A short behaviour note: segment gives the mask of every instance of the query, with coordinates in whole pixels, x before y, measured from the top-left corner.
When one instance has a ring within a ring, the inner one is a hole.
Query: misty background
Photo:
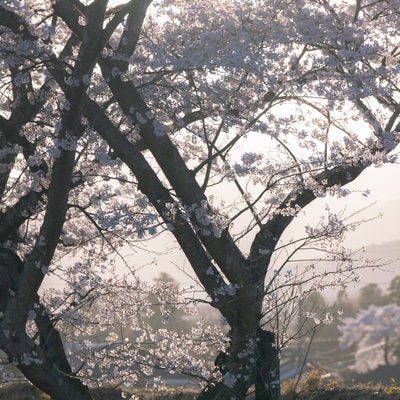
[[[385,289],[393,277],[400,273],[400,165],[393,164],[380,167],[370,167],[354,181],[345,187],[352,193],[342,198],[333,198],[329,196],[317,199],[304,209],[287,229],[284,235],[284,240],[289,241],[304,234],[305,225],[318,223],[322,215],[326,214],[327,204],[331,211],[348,215],[358,212],[353,221],[365,221],[353,232],[349,232],[344,241],[345,246],[355,250],[365,248],[365,255],[370,258],[382,260],[386,265],[380,270],[365,270],[360,272],[360,282],[352,289],[356,290],[367,283],[377,283]],[[126,260],[140,278],[149,281],[156,279],[162,273],[168,273],[182,286],[188,286],[196,283],[190,266],[185,257],[174,244],[169,233],[165,232],[148,241],[145,247],[138,248],[136,252],[129,251],[126,255]],[[241,242],[244,251],[251,241],[251,237]]]

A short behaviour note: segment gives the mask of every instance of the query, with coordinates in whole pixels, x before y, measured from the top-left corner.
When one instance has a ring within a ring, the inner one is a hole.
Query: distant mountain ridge
[[[397,199],[386,202],[373,204],[364,211],[358,216],[360,220],[363,218],[369,220],[364,223],[361,223],[355,232],[349,233],[345,243],[352,247],[358,247],[363,246],[370,247],[378,244],[387,245],[398,241],[398,247],[400,250],[400,199]]]
[[[400,275],[400,240],[396,240],[379,244],[370,245],[365,247],[365,257],[381,261],[383,265],[380,269],[369,269],[361,270],[359,274],[360,276],[360,281],[357,285],[356,290],[365,285],[371,283],[375,283],[382,287],[385,291],[390,282],[395,276]]]

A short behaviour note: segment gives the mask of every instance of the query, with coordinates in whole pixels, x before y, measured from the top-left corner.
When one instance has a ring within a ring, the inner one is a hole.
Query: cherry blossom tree
[[[382,306],[371,305],[368,309],[360,311],[355,318],[345,318],[341,327],[342,335],[340,339],[341,343],[345,348],[356,346],[355,359],[355,367],[358,372],[363,373],[373,370],[382,365],[394,365],[399,362],[398,358],[400,342],[399,314],[400,308],[395,303]]]
[[[0,238],[5,254],[1,273],[10,277],[1,301],[0,346],[10,360],[32,382],[56,399],[91,399],[80,368],[73,369],[65,355],[59,331],[65,323],[83,323],[86,310],[101,303],[101,295],[114,306],[105,307],[97,322],[138,320],[138,305],[147,295],[140,284],[116,277],[110,256],[149,237],[163,233],[173,237],[190,264],[211,305],[219,311],[230,328],[225,340],[216,332],[224,356],[208,379],[201,398],[242,399],[256,379],[261,355],[262,321],[270,322],[297,295],[300,284],[309,283],[309,290],[335,284],[343,285],[355,278],[353,255],[335,244],[354,224],[328,209],[319,226],[307,226],[304,237],[285,244],[282,234],[304,207],[324,195],[347,196],[346,186],[367,167],[397,160],[393,154],[399,140],[398,45],[399,1],[270,0],[232,0],[195,2],[178,0],[130,0],[114,5],[105,0],[3,1],[0,5],[1,92],[0,103],[0,185],[1,193]],[[194,340],[185,335],[172,342],[153,335],[151,341],[169,349],[170,361],[162,361],[165,368],[173,368],[172,361],[193,368],[179,343]],[[51,275],[69,280],[66,291],[57,296],[40,292],[44,279]],[[306,267],[296,263],[292,255],[312,249],[322,254]],[[127,351],[124,380],[131,362],[146,365],[125,341],[118,348]],[[121,360],[115,349],[107,349],[108,364],[119,379]],[[212,334],[196,328],[192,333],[199,338],[198,353],[204,351],[202,343]],[[334,261],[334,269],[317,269],[317,261]]]

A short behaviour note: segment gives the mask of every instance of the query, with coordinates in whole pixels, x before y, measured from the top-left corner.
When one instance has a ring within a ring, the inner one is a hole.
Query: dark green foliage
[[[396,276],[396,277],[392,279],[388,288],[388,293],[387,297],[388,303],[394,303],[398,305],[400,305],[400,276]]]
[[[366,285],[360,289],[359,294],[359,307],[362,309],[367,309],[371,305],[381,306],[385,304],[385,299],[382,293],[382,289],[378,285],[374,283],[369,283],[371,284]]]

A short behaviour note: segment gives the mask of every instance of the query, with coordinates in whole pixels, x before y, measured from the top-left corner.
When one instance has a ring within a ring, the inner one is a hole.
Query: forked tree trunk
[[[255,400],[280,400],[279,365],[279,357],[275,345],[275,338],[272,332],[265,331],[259,328],[255,338],[245,338],[239,331],[232,329],[230,333],[231,342],[229,347],[226,352],[221,352],[217,358],[216,365],[223,376],[222,382],[206,387],[197,399],[199,400],[244,399],[250,387],[255,385]]]
[[[255,382],[256,370],[256,361],[257,353],[255,344],[256,342],[256,337],[247,337],[241,333],[239,329],[234,326],[230,332],[230,344],[226,352],[221,352],[218,357],[216,364],[222,375],[222,381],[215,384],[212,384],[206,387],[199,396],[197,400],[217,400],[244,399],[249,388]]]
[[[261,312],[263,297],[263,291],[255,288],[262,288],[261,284],[248,283],[238,290],[233,301],[229,302],[230,310],[226,309],[221,305],[220,310],[226,317],[231,328],[229,334],[229,345],[226,351],[220,353],[215,362],[216,367],[220,370],[222,377],[221,382],[208,385],[199,396],[197,400],[241,400],[245,398],[250,387],[255,386],[257,400],[279,400],[279,361],[273,333],[264,331],[260,328]]]

